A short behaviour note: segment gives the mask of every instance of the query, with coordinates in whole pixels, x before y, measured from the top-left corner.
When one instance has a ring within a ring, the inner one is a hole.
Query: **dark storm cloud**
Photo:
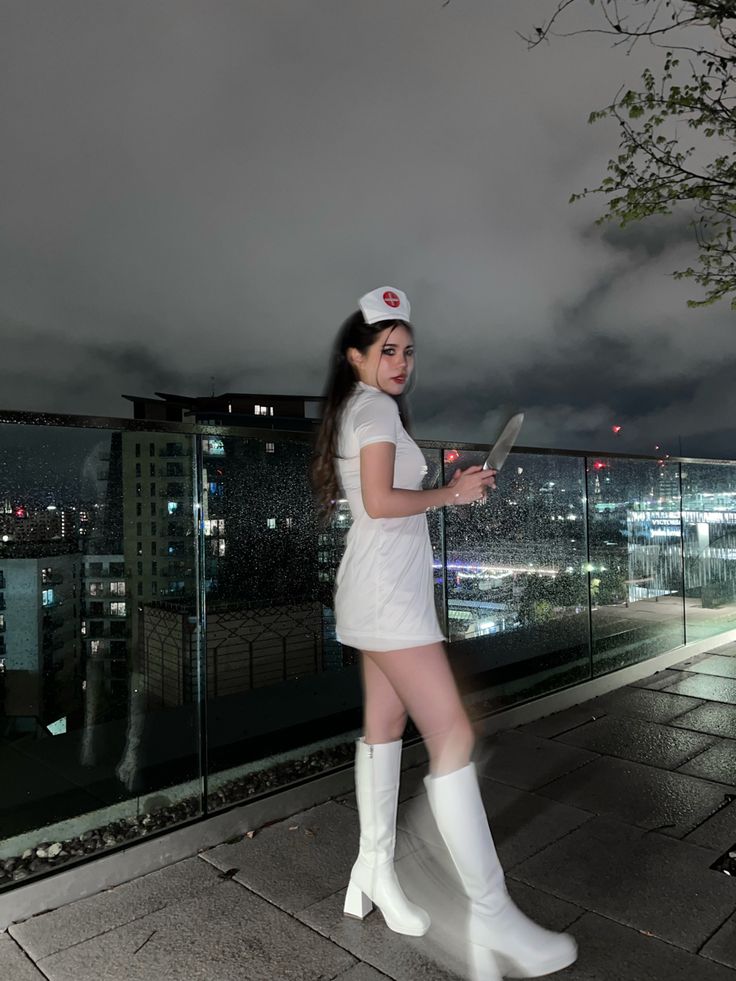
[[[52,332],[16,327],[5,330],[3,340],[3,374],[10,378],[17,391],[23,391],[25,395],[21,403],[11,401],[5,387],[0,391],[0,409],[29,409],[40,406],[48,412],[84,412],[86,407],[105,406],[103,414],[124,417],[131,416],[132,408],[120,395],[153,395],[154,391],[169,391],[185,393],[209,391],[210,379],[206,377],[206,369],[193,363],[188,370],[176,370],[171,367],[176,361],[172,353],[122,340],[102,342],[60,337]],[[231,375],[220,370],[216,379],[223,391],[230,388]]]
[[[629,224],[623,228],[616,224],[609,224],[602,226],[595,226],[591,229],[588,237],[593,238],[600,235],[603,241],[611,245],[614,249],[648,257],[656,257],[676,247],[693,243],[695,234],[690,222],[691,218],[682,213],[675,218],[654,217],[642,223]]]
[[[683,415],[708,432],[707,378],[713,362],[735,352],[730,315],[724,310],[688,311],[689,284],[673,283],[669,273],[692,260],[681,226],[664,223],[620,233],[594,226],[601,200],[568,205],[569,193],[598,183],[617,140],[614,128],[584,124],[590,109],[606,104],[623,81],[637,79],[647,52],[624,58],[598,38],[577,39],[528,54],[516,34],[538,20],[538,0],[496,5],[476,0],[445,6],[417,0],[315,0],[306,6],[282,0],[225,2],[66,2],[6,5],[0,45],[3,204],[0,225],[0,405],[10,408],[127,415],[121,395],[167,389],[201,395],[214,390],[320,392],[331,336],[362,293],[384,282],[399,285],[411,296],[421,357],[414,416],[424,436],[483,439],[506,402],[529,410],[525,441],[558,446],[596,443],[616,416],[679,432]]]

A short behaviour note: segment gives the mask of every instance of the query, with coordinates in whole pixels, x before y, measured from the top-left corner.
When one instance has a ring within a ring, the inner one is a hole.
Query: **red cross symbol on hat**
[[[392,308],[396,308],[400,306],[400,299],[396,293],[392,291],[388,290],[383,293],[383,300],[386,305]]]

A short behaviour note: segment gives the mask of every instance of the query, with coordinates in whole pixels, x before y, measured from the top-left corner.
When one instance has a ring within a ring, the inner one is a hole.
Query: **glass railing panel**
[[[354,656],[336,641],[331,592],[350,517],[342,502],[330,527],[319,527],[308,473],[313,449],[309,439],[291,439],[271,430],[261,436],[215,435],[202,437],[203,537],[206,626],[208,802],[212,810],[286,784],[349,758],[353,748],[346,745],[345,732],[359,725],[360,685]]]
[[[679,465],[666,460],[656,461],[600,457],[587,460],[587,487],[590,552],[589,565],[594,675],[600,675],[654,656],[684,643],[684,622]]]
[[[450,654],[465,691],[482,712],[573,684],[590,677],[589,621],[586,572],[587,550],[584,502],[584,473],[582,461],[573,457],[522,453],[513,453],[497,479],[497,490],[489,494],[486,504],[447,509],[445,513]],[[484,453],[445,450],[446,473],[482,462]]]
[[[688,642],[705,638],[736,628],[736,465],[682,463],[683,500],[683,530],[684,534],[686,634]]]
[[[346,500],[339,501],[333,520],[326,528],[319,525],[309,475],[313,444],[271,431],[262,438],[225,435],[202,438],[207,687],[208,803],[213,810],[317,774],[353,758],[355,737],[363,721],[358,652],[336,640],[333,596],[336,575],[352,519]],[[432,514],[429,521],[434,554],[440,562],[442,553],[440,515]],[[428,450],[427,485],[438,481],[441,469],[439,451]],[[438,611],[442,617],[443,589],[441,570],[435,572]]]
[[[191,436],[84,428],[1,425],[0,430],[0,770],[0,850],[4,886],[196,816],[202,809],[197,693],[198,646]],[[175,544],[178,566],[174,578],[168,546]],[[177,478],[166,467],[176,447]]]

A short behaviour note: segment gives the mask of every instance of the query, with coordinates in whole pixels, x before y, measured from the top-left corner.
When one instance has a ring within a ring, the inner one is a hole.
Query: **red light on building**
[[[27,518],[27,509],[23,506],[16,506],[13,511],[15,518],[23,519]]]
[[[453,449],[445,451],[445,463],[452,463],[456,462],[459,458],[459,452]]]
[[[593,468],[599,471],[606,468],[607,464],[599,460],[593,461]]]
[[[613,433],[617,434],[621,431],[622,427],[619,425],[613,425],[611,428]]]

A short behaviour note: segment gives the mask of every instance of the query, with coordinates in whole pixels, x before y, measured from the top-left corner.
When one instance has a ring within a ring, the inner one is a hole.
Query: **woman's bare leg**
[[[397,704],[391,698],[389,690],[413,720],[425,741],[430,758],[430,772],[436,776],[452,772],[466,765],[469,761],[475,739],[473,729],[463,706],[447,657],[443,643],[436,643],[420,647],[384,652],[363,652],[364,672],[377,695],[377,702],[385,706],[387,712],[393,710]],[[379,677],[376,672],[388,683],[388,688],[379,686]],[[366,741],[371,741],[366,733]]]
[[[363,731],[365,742],[371,744],[387,743],[401,739],[406,725],[407,713],[405,707],[386,676],[371,659],[361,654],[361,668],[364,694]]]

